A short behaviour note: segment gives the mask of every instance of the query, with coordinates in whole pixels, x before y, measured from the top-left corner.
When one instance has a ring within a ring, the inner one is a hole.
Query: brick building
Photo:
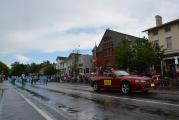
[[[104,34],[99,45],[93,49],[93,59],[94,63],[97,68],[101,67],[105,69],[109,67],[114,67],[116,63],[115,58],[115,51],[118,46],[122,40],[126,39],[130,42],[134,41],[139,38],[137,37],[136,37],[129,35],[118,32],[111,30],[107,29]]]

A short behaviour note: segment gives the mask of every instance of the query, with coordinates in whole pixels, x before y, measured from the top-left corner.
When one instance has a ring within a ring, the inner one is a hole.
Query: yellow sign
[[[111,80],[104,80],[104,85],[111,85]]]
[[[153,83],[151,83],[151,87],[154,87],[156,85]]]

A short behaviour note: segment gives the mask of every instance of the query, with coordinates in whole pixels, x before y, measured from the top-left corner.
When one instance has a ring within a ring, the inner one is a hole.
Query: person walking
[[[21,77],[22,82],[22,86],[26,85],[25,84],[25,74],[22,74]]]
[[[32,86],[34,82],[34,76],[31,76],[31,82],[30,80],[31,84]]]
[[[45,76],[43,78],[44,80],[46,86],[48,84],[48,80],[49,78]]]

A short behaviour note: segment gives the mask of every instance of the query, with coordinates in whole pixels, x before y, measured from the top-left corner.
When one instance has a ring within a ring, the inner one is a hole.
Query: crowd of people
[[[90,77],[90,75],[79,75],[81,74],[77,75],[70,75],[66,74],[62,76],[56,75],[55,74],[53,81],[58,82],[65,82],[80,83],[89,83]]]
[[[18,82],[22,84],[22,85],[26,85],[26,83],[30,83],[32,85],[38,83],[36,82],[40,83],[44,83],[46,86],[47,84],[50,80],[51,79],[47,76],[41,75],[35,75],[25,76],[25,74],[22,74],[20,77],[16,76],[9,76],[8,78],[9,82],[12,82],[10,83],[15,84],[15,82]]]

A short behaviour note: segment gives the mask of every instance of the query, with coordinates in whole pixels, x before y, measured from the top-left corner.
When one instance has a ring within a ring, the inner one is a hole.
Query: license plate
[[[104,85],[109,85],[110,87],[111,83],[111,80],[104,80]]]
[[[151,83],[151,87],[154,87],[156,85],[153,83]]]

